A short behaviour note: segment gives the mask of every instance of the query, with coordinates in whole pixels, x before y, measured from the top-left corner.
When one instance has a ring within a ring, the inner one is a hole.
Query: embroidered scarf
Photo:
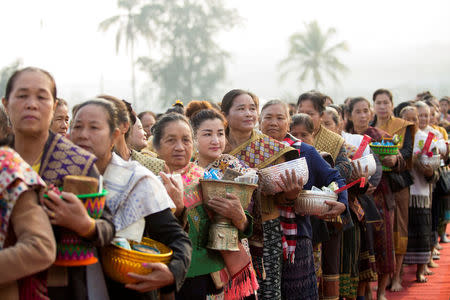
[[[113,152],[111,160],[106,169],[104,175],[104,183],[108,193],[106,200],[106,204],[110,210],[113,216],[113,222],[117,231],[121,230],[141,219],[149,215],[174,206],[173,202],[169,198],[162,184],[151,171],[134,161],[125,161]]]
[[[280,157],[286,153],[293,150],[292,148],[287,146],[268,136],[258,132],[254,130],[249,140],[240,145],[234,149],[228,154],[234,156],[240,160],[245,162],[249,167],[254,168],[261,169],[268,166]]]
[[[49,134],[49,138],[44,148],[39,174],[46,183],[55,185],[57,187],[62,187],[63,183],[63,178],[67,175],[77,175],[86,176],[94,165],[96,158],[93,154],[77,146],[61,135],[50,132]]]

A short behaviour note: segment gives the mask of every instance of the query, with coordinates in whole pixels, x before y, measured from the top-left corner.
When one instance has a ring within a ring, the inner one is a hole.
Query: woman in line
[[[290,122],[289,110],[286,104],[278,100],[271,100],[264,105],[261,111],[260,126],[262,132],[277,140],[297,149],[300,153],[300,157],[305,157],[307,162],[309,171],[308,182],[305,183],[304,188],[308,190],[313,186],[321,187],[328,186],[331,182],[335,182],[342,186],[345,184],[338,171],[333,169],[322,159],[317,151],[311,146],[298,140],[288,133]],[[282,299],[318,299],[318,294],[316,276],[314,266],[313,249],[311,240],[313,234],[309,216],[295,215],[295,221],[297,228],[295,253],[295,259],[292,263],[284,260],[282,272]],[[345,206],[342,202],[337,202],[341,213],[345,211]],[[346,196],[346,192],[339,194],[339,201],[343,201]],[[335,217],[336,215],[327,215],[321,217]],[[289,210],[293,213],[292,209]]]
[[[184,194],[180,217],[188,227],[189,235],[193,248],[191,263],[186,279],[182,287],[176,294],[176,299],[209,299],[213,297],[223,297],[223,284],[217,276],[219,271],[225,267],[224,261],[220,252],[215,250],[211,250],[206,247],[208,238],[209,227],[211,223],[207,208],[203,205],[202,196],[199,180],[203,177],[204,169],[189,161],[193,153],[193,133],[189,122],[185,116],[177,113],[170,113],[161,117],[153,127],[153,145],[158,154],[158,157],[164,160],[171,173],[181,175],[183,180]],[[240,232],[245,233],[251,229],[250,223],[243,210],[236,196],[229,194],[226,198],[216,197],[211,201],[216,204],[209,207],[230,219]]]
[[[139,152],[131,148],[127,142],[129,138],[131,130],[134,126],[137,119],[134,112],[131,107],[131,105],[127,107],[127,105],[124,101],[109,95],[100,95],[99,98],[104,99],[112,103],[116,108],[118,112],[118,118],[120,134],[115,142],[114,149],[115,153],[119,155],[124,161],[133,160],[137,161],[154,173],[155,175],[159,175],[159,173],[165,169],[164,161],[148,155],[139,153]]]
[[[415,126],[411,123],[393,116],[393,100],[391,92],[385,89],[380,89],[374,92],[373,97],[375,116],[371,126],[378,128],[386,132],[392,136],[398,135],[400,139],[398,146],[401,155],[390,155],[383,158],[382,165],[390,168],[394,171],[387,174],[389,183],[394,194],[394,202],[388,204],[388,209],[394,209],[394,234],[395,270],[391,286],[391,291],[399,291],[402,289],[401,282],[401,270],[404,256],[406,252],[408,241],[408,215],[409,187],[412,183],[412,179],[409,170],[412,164],[412,151],[414,140]]]
[[[53,119],[51,125],[50,130],[54,132],[54,133],[58,133],[62,135],[62,136],[66,136],[67,132],[69,128],[69,123],[68,104],[64,99],[60,98],[57,99],[57,104]]]
[[[104,176],[105,187],[109,192],[107,196],[106,205],[111,211],[116,231],[116,236],[140,241],[143,236],[157,240],[171,248],[174,253],[171,262],[167,265],[160,263],[149,263],[145,266],[154,270],[148,275],[141,275],[130,273],[129,276],[139,281],[134,284],[122,285],[111,280],[107,281],[111,299],[157,299],[156,290],[163,287],[174,285],[177,289],[181,288],[190,260],[191,246],[189,240],[170,210],[174,205],[162,184],[151,172],[136,162],[123,160],[111,150],[120,134],[119,126],[117,120],[117,111],[113,105],[104,99],[93,99],[80,104],[74,118],[71,134],[71,138],[74,143],[96,155],[97,159],[96,164],[100,173]]]
[[[244,162],[251,168],[260,169],[281,163],[298,157],[298,152],[294,149],[279,142],[255,130],[258,120],[258,98],[251,93],[241,90],[232,90],[223,97],[221,104],[221,109],[227,120],[228,126],[226,134],[227,140],[225,152]],[[278,200],[283,201],[285,194],[275,195],[264,195],[258,191],[251,213],[254,219],[253,235],[249,240],[249,245],[260,288],[258,292],[258,298],[265,299],[281,299],[281,262],[283,254],[282,235],[277,204]],[[300,179],[295,179],[293,188],[287,197],[293,200],[301,189]]]
[[[364,220],[361,225],[361,232],[365,233],[365,239],[362,239],[361,252],[361,257],[365,259],[360,260],[360,275],[359,279],[363,282],[358,286],[358,296],[363,296],[371,293],[369,282],[376,280],[378,276],[378,295],[379,299],[383,299],[389,275],[394,271],[394,255],[392,231],[393,211],[388,208],[389,199],[393,197],[385,174],[380,177],[379,170],[378,157],[374,154],[377,164],[377,173],[369,179],[369,187],[365,195],[358,195],[358,199],[363,207],[364,213]],[[371,108],[370,103],[367,99],[360,97],[350,99],[348,106],[348,111],[349,119],[346,127],[346,131],[351,134],[367,135],[372,138],[372,142],[379,142],[385,137],[390,137],[387,133],[374,127],[370,127],[369,124],[371,117]],[[375,203],[376,209],[371,205]]]
[[[326,128],[321,124],[325,109],[324,105],[326,96],[318,92],[308,92],[300,95],[297,102],[299,113],[306,113],[312,118],[314,126],[314,147],[319,151],[323,151],[328,153],[332,156],[334,166],[345,180],[350,182],[352,171],[352,166],[348,157],[343,138],[338,134]],[[321,297],[328,297],[336,300],[339,296],[339,264],[340,258],[339,251],[341,243],[342,230],[345,230],[352,226],[351,216],[348,209],[346,212],[334,220],[328,220],[327,224],[330,234],[330,240],[323,243],[322,246],[323,285],[321,291]]]
[[[50,124],[53,119],[53,113],[56,108],[56,85],[54,79],[48,72],[41,69],[28,67],[15,72],[8,81],[2,102],[9,116],[14,134],[14,148],[20,155],[41,177],[47,185],[52,184],[57,187],[62,187],[65,175],[78,175],[94,177],[98,178],[98,172],[94,163],[96,159],[94,155],[75,145],[60,135],[50,131]],[[88,214],[82,203],[74,194],[62,192],[63,201],[53,192],[48,192],[50,199],[44,200],[46,211],[54,228],[57,244],[62,227],[75,233],[85,243],[96,246],[103,246],[109,244],[114,235],[114,227],[110,220],[110,215],[107,209],[103,212],[102,218],[94,220]],[[96,263],[92,265],[77,267],[62,267],[52,266],[47,272],[43,272],[33,275],[32,280],[38,281],[46,288],[48,283],[48,296],[52,299],[107,299],[107,293],[100,264]]]
[[[227,169],[235,171],[242,175],[251,170],[247,165],[231,155],[223,154],[226,144],[225,131],[227,126],[225,118],[219,111],[215,110],[209,102],[205,101],[191,101],[186,108],[186,116],[190,118],[190,122],[193,130],[196,147],[198,150],[195,163],[204,168],[205,172],[215,172],[218,178],[222,179]],[[225,299],[241,299],[246,296],[254,295],[258,288],[258,284],[249,253],[247,237],[251,235],[252,223],[252,218],[246,210],[245,212],[246,216],[250,223],[248,232],[245,237],[241,235],[239,245],[240,251],[221,251],[226,266],[227,272],[222,272],[223,278],[229,278],[229,282],[225,286]],[[219,210],[222,214],[221,206],[218,206],[213,200],[212,204],[215,210]],[[240,209],[241,204],[237,201],[235,204]]]
[[[55,259],[56,251],[56,244],[50,222],[43,208],[39,202],[40,191],[45,187],[45,183],[15,151],[8,147],[1,146],[0,151],[0,264],[2,270],[0,274],[0,298],[13,300],[39,296],[40,291],[38,285],[33,286],[29,282],[20,279],[46,269],[52,265]]]
[[[422,152],[421,144],[423,145],[429,133],[439,134],[429,125],[430,115],[430,108],[424,103],[420,101],[415,103],[418,114],[418,129],[415,135],[414,142],[414,149],[413,166],[411,173],[414,182],[410,188],[409,214],[408,231],[408,246],[404,261],[407,264],[417,264],[416,278],[417,282],[422,283],[427,281],[426,275],[428,275],[425,269],[431,258],[431,251],[433,246],[432,239],[432,184],[436,182],[438,177],[437,172],[433,170],[430,166],[424,164],[419,160],[420,156],[426,154],[416,154]],[[436,144],[432,143],[429,150],[431,151]]]

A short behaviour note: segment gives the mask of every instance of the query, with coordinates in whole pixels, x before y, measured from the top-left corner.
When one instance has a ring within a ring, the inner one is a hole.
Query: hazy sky
[[[278,79],[277,63],[287,55],[287,39],[292,33],[303,30],[305,22],[317,20],[322,27],[335,27],[338,31],[337,40],[347,40],[351,51],[340,56],[352,71],[342,79],[340,86],[328,81],[322,89],[341,103],[346,96],[360,96],[370,97],[375,88],[384,87],[392,89],[398,101],[413,98],[416,93],[427,88],[440,97],[450,92],[450,1],[383,0],[379,1],[307,1],[227,0],[226,5],[237,9],[244,20],[241,25],[228,32],[223,33],[217,38],[221,45],[232,54],[228,69],[227,80],[221,86],[216,96],[218,101],[225,92],[233,88],[249,89],[264,99],[277,98],[292,100],[302,92],[312,88],[311,83],[300,85],[293,80],[281,84]],[[55,76],[61,96],[68,99],[71,104],[80,102],[103,91],[122,98],[130,98],[130,60],[124,49],[117,56],[115,51],[114,32],[106,34],[97,30],[99,22],[117,13],[116,0],[76,1],[57,0],[16,1],[0,1],[0,30],[1,36],[0,67],[6,66],[17,58],[22,58],[25,65],[34,65],[48,70]],[[140,73],[138,79],[139,89],[149,89],[157,95],[157,85],[149,83],[145,75]],[[143,40],[138,54],[145,55],[147,50]]]

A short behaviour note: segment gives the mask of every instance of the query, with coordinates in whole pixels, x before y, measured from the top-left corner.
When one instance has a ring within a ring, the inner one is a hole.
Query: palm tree
[[[135,82],[136,78],[135,73],[135,44],[139,36],[144,37],[148,43],[150,39],[154,38],[154,33],[151,27],[151,21],[155,22],[155,17],[160,10],[160,6],[148,4],[143,6],[140,5],[141,0],[118,0],[118,7],[124,10],[124,13],[113,16],[103,21],[99,25],[99,29],[105,32],[106,31],[113,26],[117,26],[116,39],[116,53],[118,53],[123,37],[125,40],[125,50],[130,53],[131,67],[132,103],[136,102],[136,89]]]
[[[329,45],[336,32],[335,28],[330,28],[325,32],[322,31],[317,21],[313,21],[308,24],[305,24],[306,32],[292,34],[289,39],[289,53],[287,57],[279,63],[279,68],[283,71],[280,77],[283,81],[289,74],[293,73],[298,74],[297,81],[303,83],[311,73],[314,81],[315,89],[324,84],[324,76],[325,74],[332,78],[335,82],[338,82],[338,73],[347,73],[348,69],[336,56],[336,53],[342,51],[348,51],[348,47],[346,42],[342,41],[330,46]]]

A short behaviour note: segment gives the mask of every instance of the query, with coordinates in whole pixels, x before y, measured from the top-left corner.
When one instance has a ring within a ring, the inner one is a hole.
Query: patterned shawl
[[[339,135],[329,130],[322,125],[321,124],[319,130],[314,137],[314,147],[319,151],[329,152],[335,162],[343,143],[344,145],[344,139]]]
[[[39,174],[46,183],[55,185],[57,187],[62,187],[63,183],[63,178],[67,175],[77,175],[86,176],[90,171],[94,165],[96,158],[93,154],[79,147],[61,135],[50,132],[46,145],[45,144]]]
[[[254,130],[249,140],[240,145],[231,151],[229,154],[248,164],[249,167],[254,168],[261,169],[268,166],[283,155],[295,149],[285,145],[278,141],[266,135],[261,133]]]
[[[104,176],[104,181],[105,187],[108,191],[106,203],[113,216],[113,222],[117,231],[121,230],[141,219],[147,216],[175,206],[166,191],[162,183],[146,168],[134,161],[125,161],[113,152],[112,158],[105,171]]]
[[[0,252],[3,247],[8,231],[8,227],[10,223],[10,217],[15,205],[21,194],[31,189],[35,189],[38,191],[43,187],[45,187],[45,183],[15,151],[8,147],[0,147],[0,218]]]

